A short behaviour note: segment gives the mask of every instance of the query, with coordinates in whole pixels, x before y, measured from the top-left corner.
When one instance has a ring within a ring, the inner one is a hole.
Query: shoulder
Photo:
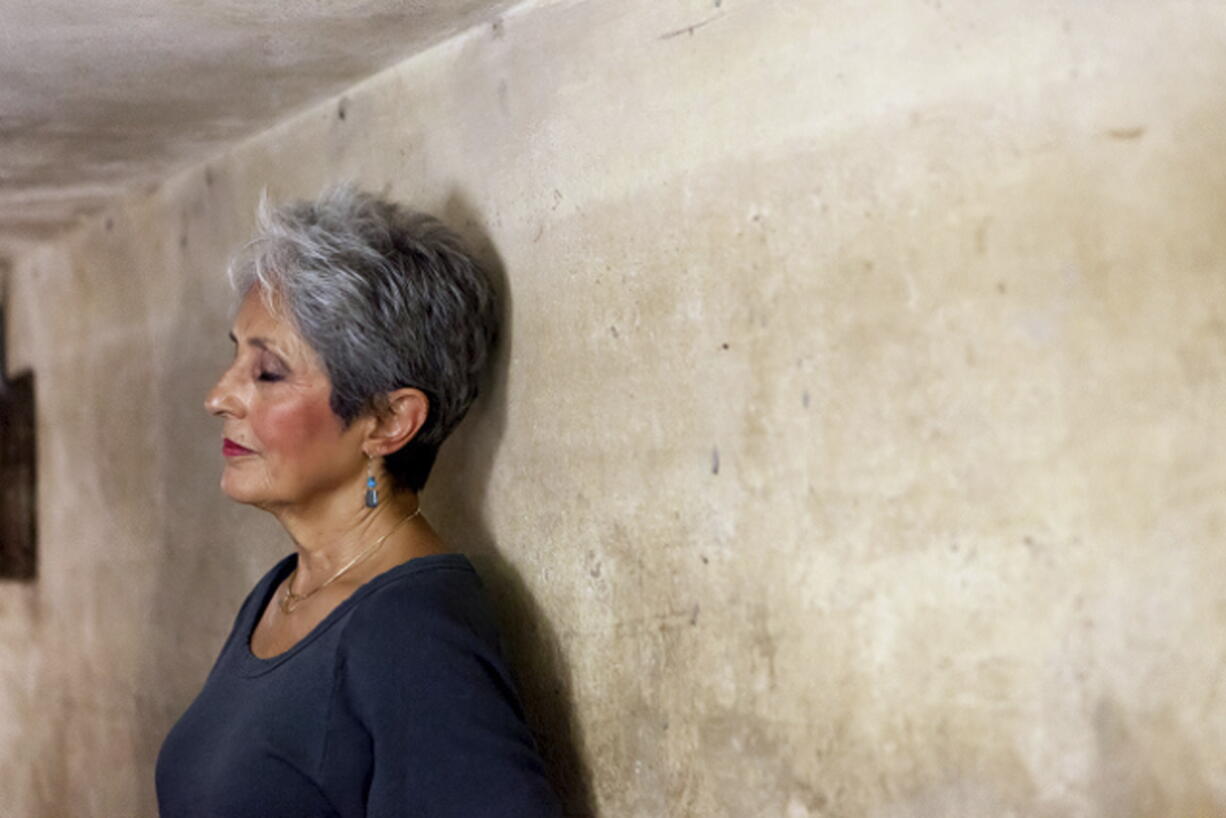
[[[553,816],[559,814],[517,694],[515,683],[503,658],[481,581],[467,560],[441,559],[395,569],[369,589],[353,610],[340,644],[341,661],[335,695],[341,704],[332,711],[354,721],[369,738],[374,760],[367,784],[367,815],[493,816]]]
[[[455,649],[482,650],[497,647],[497,631],[482,581],[467,559],[457,554],[445,554],[413,560],[389,571],[356,605],[345,627],[343,649],[352,661],[360,663],[369,658],[383,661],[396,656],[416,656]]]
[[[361,711],[410,710],[460,702],[470,706],[475,699],[486,699],[519,712],[514,683],[502,652],[498,630],[480,579],[467,560],[440,560],[435,563],[425,563],[388,578],[359,602],[346,624],[339,648],[343,688]]]

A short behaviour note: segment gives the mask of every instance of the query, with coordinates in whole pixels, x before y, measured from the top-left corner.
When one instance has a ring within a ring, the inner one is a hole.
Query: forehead
[[[261,296],[258,288],[251,288],[243,299],[236,313],[234,321],[234,334],[244,346],[247,338],[267,338],[269,347],[274,351],[297,362],[310,363],[318,361],[315,354],[289,321],[276,312],[270,311]]]
[[[274,331],[281,332],[293,332],[292,328],[277,315],[270,311],[261,296],[261,292],[258,288],[252,287],[243,298],[235,314],[234,325],[236,329],[253,330],[258,329],[262,332]]]

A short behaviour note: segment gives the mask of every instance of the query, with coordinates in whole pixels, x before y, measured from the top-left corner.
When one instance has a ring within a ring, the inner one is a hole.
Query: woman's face
[[[341,421],[329,408],[330,382],[317,355],[289,324],[278,319],[263,305],[258,288],[251,289],[242,302],[230,336],[235,343],[235,359],[206,396],[205,409],[224,419],[222,437],[251,451],[237,454],[222,440],[225,467],[221,479],[221,490],[234,500],[268,509],[308,505],[343,488],[360,497],[365,460],[361,447],[363,423],[354,423],[343,433]]]

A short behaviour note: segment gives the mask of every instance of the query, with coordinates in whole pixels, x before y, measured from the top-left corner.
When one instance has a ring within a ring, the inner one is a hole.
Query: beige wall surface
[[[196,693],[249,587],[290,545],[275,521],[220,495],[219,425],[200,404],[229,355],[225,259],[250,234],[259,189],[294,198],[348,176],[444,217],[477,244],[505,289],[507,332],[489,388],[443,453],[424,504],[453,546],[472,554],[493,592],[533,721],[573,815],[718,816],[1226,816],[1226,6],[1217,2],[954,0],[873,4],[836,0],[592,0],[532,3],[437,47],[153,189],[138,191],[70,237],[15,258],[9,365],[38,374],[42,575],[35,585],[0,585],[0,813],[6,816],[153,816],[152,765],[163,734]]]

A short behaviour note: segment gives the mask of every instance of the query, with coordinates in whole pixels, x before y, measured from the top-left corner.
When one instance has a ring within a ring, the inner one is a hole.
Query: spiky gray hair
[[[478,382],[497,334],[496,295],[488,277],[457,236],[436,219],[358,189],[351,181],[326,189],[315,201],[296,201],[275,208],[264,190],[258,208],[258,235],[236,254],[227,273],[240,301],[255,286],[272,312],[287,318],[320,358],[331,381],[330,407],[347,429],[357,417],[387,409],[386,393],[405,386],[420,389],[429,397],[428,419],[409,444],[384,459],[395,488],[419,491],[426,482],[441,444],[465,415],[478,393]]]

